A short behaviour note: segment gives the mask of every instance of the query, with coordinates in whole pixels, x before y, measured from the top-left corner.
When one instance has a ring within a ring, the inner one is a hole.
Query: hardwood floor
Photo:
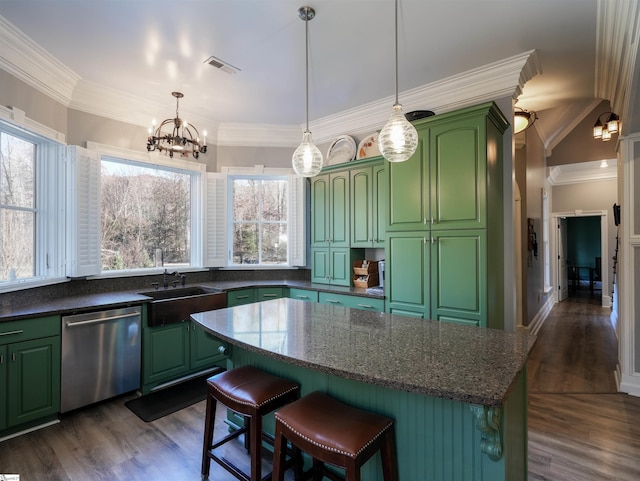
[[[529,481],[563,481],[640,480],[640,399],[612,392],[616,347],[608,322],[609,311],[582,299],[556,304],[541,331],[529,363],[530,394],[529,399]],[[123,396],[64,416],[61,423],[0,443],[0,472],[21,474],[21,480],[89,481],[98,480],[121,481],[200,481],[201,446],[205,401],[153,422],[146,424],[123,405],[132,396]],[[241,441],[226,451],[240,466],[246,466],[248,461],[241,448]],[[236,479],[212,462],[210,480],[229,481]],[[224,431],[224,424],[217,423],[218,430]],[[268,458],[264,467],[270,469]]]
[[[638,481],[640,475],[640,398],[616,393],[614,375],[617,352],[617,342],[609,320],[610,311],[584,295],[556,304],[540,332],[528,364],[529,394],[528,426],[529,430],[529,481],[599,481],[603,480]]]

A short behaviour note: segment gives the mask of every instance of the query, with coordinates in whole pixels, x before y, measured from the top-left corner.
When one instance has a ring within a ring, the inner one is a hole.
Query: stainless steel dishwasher
[[[128,307],[97,312],[86,313],[62,317],[61,407],[61,412],[65,412],[124,393],[138,389],[140,385],[141,355],[141,307]]]

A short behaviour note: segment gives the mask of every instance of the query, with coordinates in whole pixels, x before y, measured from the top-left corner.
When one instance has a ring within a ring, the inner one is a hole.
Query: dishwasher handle
[[[67,327],[75,327],[85,325],[104,323],[104,322],[137,316],[139,314],[133,313],[124,314],[118,315],[102,318],[93,319],[82,321],[73,321],[67,320],[65,324]]]

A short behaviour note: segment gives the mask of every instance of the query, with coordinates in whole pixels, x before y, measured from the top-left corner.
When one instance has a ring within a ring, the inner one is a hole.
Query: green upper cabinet
[[[382,160],[370,166],[355,169],[351,171],[351,247],[384,247],[385,233],[385,216],[387,200],[385,193],[385,166]]]
[[[314,177],[311,182],[311,200],[312,210],[311,243],[312,247],[349,247],[350,237],[349,197],[350,179],[348,171],[339,171]]]
[[[486,227],[486,191],[487,157],[485,117],[476,115],[467,118],[451,120],[431,127],[430,131],[431,205],[430,223],[432,229],[441,229],[482,228]]]
[[[387,195],[386,228],[387,233],[393,231],[413,231],[428,229],[427,220],[429,216],[429,129],[422,127],[418,130],[419,138],[417,149],[413,156],[404,162],[394,163],[387,162],[386,169],[386,191]]]

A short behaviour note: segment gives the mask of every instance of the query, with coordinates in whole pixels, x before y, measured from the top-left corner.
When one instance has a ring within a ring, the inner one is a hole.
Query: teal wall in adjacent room
[[[571,265],[586,267],[595,267],[595,258],[601,256],[601,220],[600,216],[588,216],[586,217],[571,217],[567,218],[567,258]]]

